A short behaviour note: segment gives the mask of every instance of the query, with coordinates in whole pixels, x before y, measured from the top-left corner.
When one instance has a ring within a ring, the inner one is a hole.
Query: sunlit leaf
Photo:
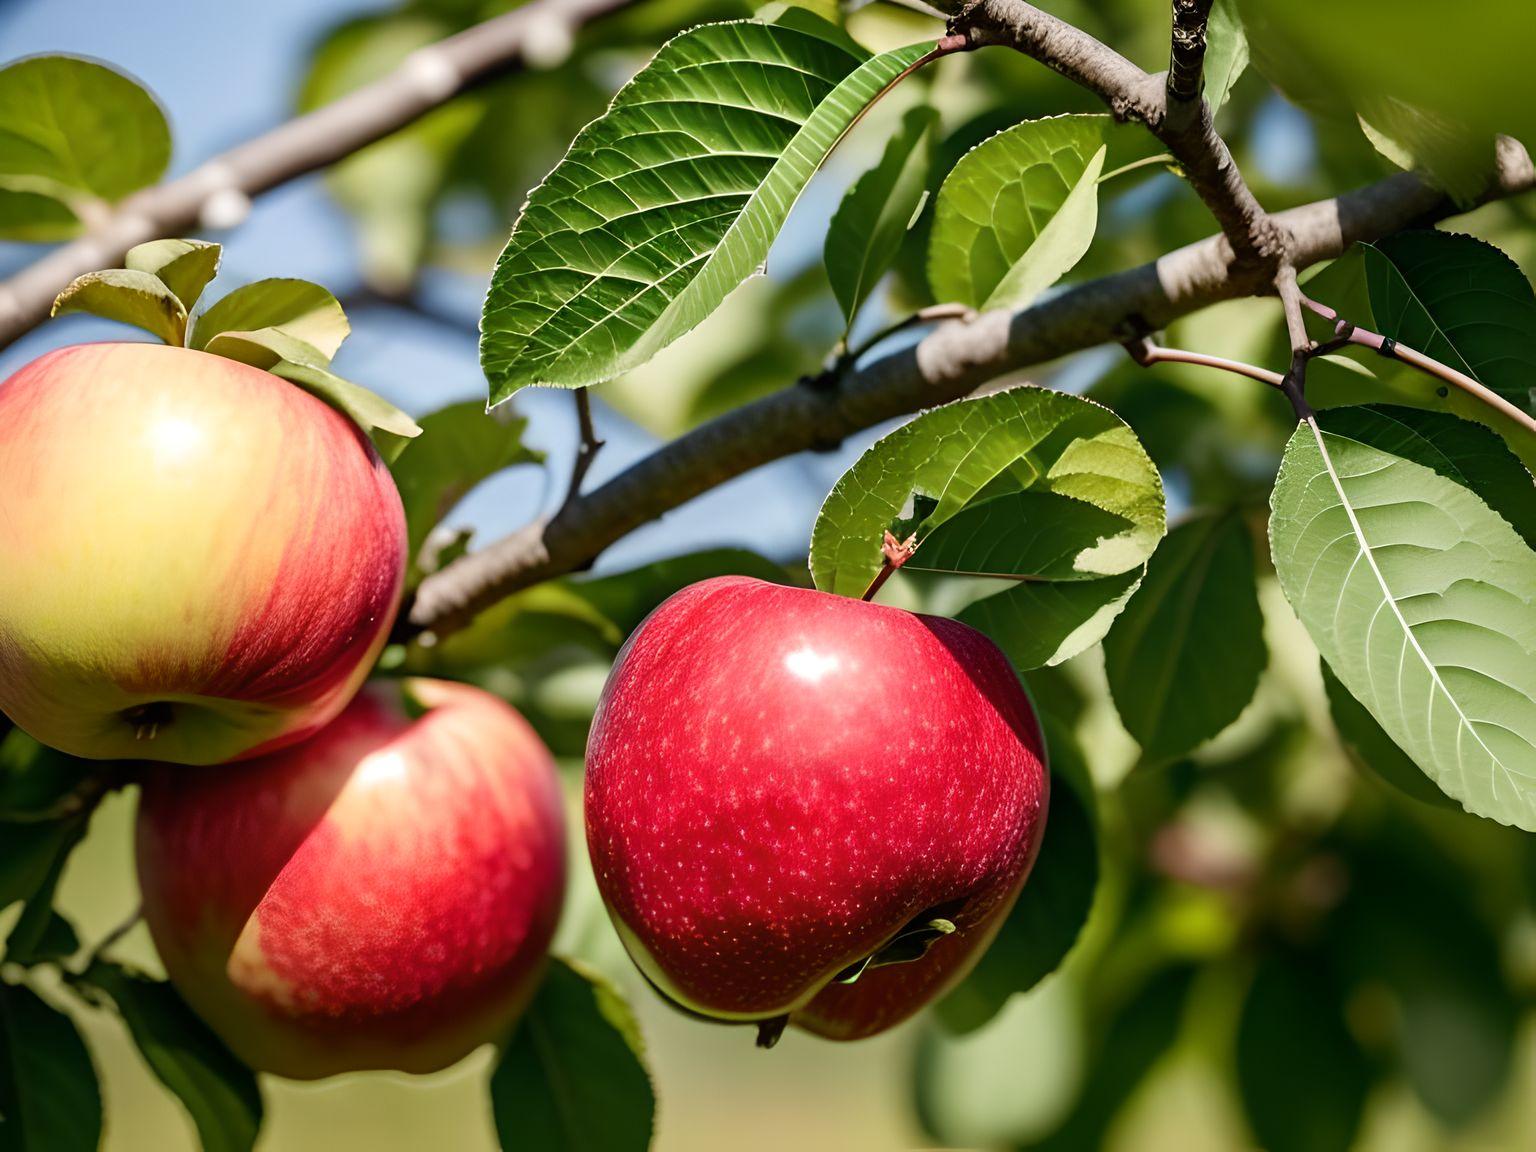
[[[1108,115],[1061,115],[1024,122],[982,142],[955,165],[938,192],[928,258],[928,277],[935,299],[981,308],[1022,307],[1071,269],[1089,247],[1097,222],[1097,180],[1103,166],[1112,120]]]
[[[113,201],[157,181],[170,159],[171,139],[164,115],[153,97],[129,77],[105,65],[73,56],[34,56],[0,68],[0,177],[24,177],[45,180],[64,193]]]
[[[1533,499],[1531,478],[1491,434],[1448,416],[1404,408],[1346,408],[1323,413],[1317,427],[1303,422],[1288,445],[1273,497],[1270,546],[1283,591],[1339,680],[1436,784],[1470,811],[1529,830],[1536,829],[1536,551],[1494,507]],[[1474,471],[1491,461],[1504,462],[1494,477]]]
[[[529,383],[584,387],[646,360],[699,322],[763,262],[796,197],[838,139],[865,106],[930,46],[918,45],[862,60],[837,30],[813,34],[813,18],[804,15],[785,25],[744,22],[707,25],[675,37],[616,97],[608,112],[582,132],[561,164],[531,196],[496,267],[482,322],[481,356],[494,403]]]

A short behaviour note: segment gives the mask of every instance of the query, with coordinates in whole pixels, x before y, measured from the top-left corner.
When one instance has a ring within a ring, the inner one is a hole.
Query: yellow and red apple
[[[407,534],[401,503],[387,469],[364,434],[342,414],[285,380],[247,365],[198,351],[145,344],[98,344],[67,348],[40,357],[0,386],[0,710],[38,740],[78,756],[211,764],[275,749],[317,731],[350,701],[385,642],[402,590]]]
[[[329,727],[302,744],[214,773],[161,768],[144,786],[137,825],[137,854],[144,915],[170,979],[193,1009],[252,1067],[289,1077],[309,1079],[360,1069],[437,1070],[507,1033],[535,989],[563,901],[565,839],[560,789],[550,754],[524,720],[505,703],[477,688],[437,681],[411,681],[407,691],[427,712],[413,720],[393,686],[369,685]]]
[[[855,1039],[888,1029],[953,987],[979,959],[1023,887],[1043,836],[1049,782],[1039,726],[1014,670],[990,639],[959,623],[818,592],[730,576],[696,584],[663,603],[627,641],[603,692],[588,742],[585,812],[588,843],[598,885],[627,949],[648,980],[671,1001],[698,1015],[761,1025],[760,1041],[770,1044],[786,1021],[830,1038]]]

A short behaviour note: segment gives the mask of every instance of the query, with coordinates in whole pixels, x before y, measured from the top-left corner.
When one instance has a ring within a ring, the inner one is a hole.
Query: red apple
[[[403,508],[391,478],[367,439],[349,419],[287,381],[241,363],[189,349],[143,344],[98,344],[53,351],[19,370],[0,389],[0,709],[36,739],[78,756],[210,764],[274,749],[316,731],[343,708],[363,681],[387,635],[402,589],[406,542]]]
[[[434,1072],[508,1031],[534,991],[564,897],[565,839],[560,786],[549,753],[518,713],[480,689],[438,681],[415,681],[407,689],[428,711],[418,720],[407,716],[395,688],[370,685],[327,729],[303,744],[212,774],[162,768],[145,784],[138,817],[137,855],[145,918],[172,983],[237,1054],[255,1068],[305,1080],[363,1068]]]
[[[785,1018],[809,1031],[844,1040],[872,1035],[906,1018],[961,980],[993,937],[1025,882],[1044,829],[1049,785],[1039,727],[1014,671],[993,642],[962,624],[814,591],[729,576],[696,584],[669,599],[629,638],[607,682],[589,738],[585,795],[587,838],[599,887],[629,952],[648,980],[677,1006],[715,1019],[764,1022],[767,1043]],[[920,940],[889,948],[904,931],[937,920],[955,928],[923,952]],[[918,956],[907,962],[867,968],[851,983],[842,983],[866,958],[894,951]]]

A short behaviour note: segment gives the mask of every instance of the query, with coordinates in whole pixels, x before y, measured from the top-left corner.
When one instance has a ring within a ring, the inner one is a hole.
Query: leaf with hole
[[[1112,121],[1110,116],[1073,114],[1027,121],[991,137],[965,155],[951,171],[937,193],[928,256],[928,278],[935,299],[982,309],[1023,307],[1069,271],[1087,250],[1097,225],[1097,181],[1103,168]]]
[[[583,130],[560,165],[533,191],[496,266],[482,321],[481,356],[493,404],[532,384],[578,387],[597,383],[645,361],[705,318],[727,294],[762,265],[794,202],[822,161],[863,109],[932,46],[923,43],[865,59],[839,30],[803,13],[786,23],[737,22],[705,25],[673,38],[617,96],[606,114]]]
[[[1251,539],[1241,515],[1230,512],[1194,517],[1172,530],[1148,563],[1145,579],[1104,640],[1106,675],[1119,714],[1130,734],[1142,745],[1143,763],[1164,763],[1188,753],[1233,722],[1252,698],[1267,660]]]
[[[1326,661],[1341,682],[1438,787],[1474,813],[1536,831],[1536,552],[1497,507],[1529,505],[1535,493],[1531,480],[1493,434],[1444,414],[1383,407],[1335,409],[1299,427],[1287,447],[1272,499],[1271,549],[1282,588]],[[1489,478],[1489,460],[1502,462]]]
[[[503,1146],[539,1152],[586,1152],[592,1148],[613,1152],[643,1152],[651,1145],[655,1104],[638,1029],[630,1009],[606,981],[566,961],[553,960],[544,981],[492,1074],[490,1087],[493,1112]]]
[[[0,179],[25,178],[47,185],[31,188],[67,202],[73,197],[115,201],[160,179],[171,157],[171,137],[165,117],[155,99],[134,80],[103,64],[71,56],[53,55],[26,58],[0,68]]]
[[[896,258],[903,239],[923,201],[931,158],[932,139],[940,121],[936,111],[924,105],[909,110],[888,142],[877,165],[859,177],[849,189],[829,225],[824,246],[824,261],[829,279],[845,319],[845,331],[851,329],[858,310]]]

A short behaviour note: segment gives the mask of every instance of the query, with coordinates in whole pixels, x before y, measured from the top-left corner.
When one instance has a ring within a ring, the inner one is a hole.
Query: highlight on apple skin
[[[369,1068],[425,1073],[449,1066],[483,1043],[504,1038],[534,992],[562,906],[566,865],[563,805],[553,759],[528,724],[509,706],[478,688],[439,681],[409,681],[405,691],[428,711],[412,720],[395,686],[370,684],[329,727],[305,743],[216,773],[161,767],[144,785],[137,825],[137,859],[145,919],[169,977],[188,1003],[252,1068],[305,1080]]]
[[[1044,831],[1049,789],[1042,739],[1031,705],[1007,659],[987,637],[959,623],[814,591],[730,576],[697,583],[661,605],[625,644],[604,690],[589,738],[585,798],[586,836],[598,885],[630,956],[657,990],[684,1010],[719,1020],[760,1023],[759,1043],[771,1044],[786,1021],[834,1040],[867,1037],[899,1023],[958,983],[988,946],[1024,885]]]
[[[6,558],[0,569],[0,711],[41,742],[87,759],[142,758],[189,764],[212,764],[272,750],[316,732],[351,700],[386,640],[402,591],[407,546],[403,509],[390,475],[365,435],[348,418],[287,381],[242,363],[188,349],[145,344],[94,344],[44,354],[0,385],[0,515]]]

